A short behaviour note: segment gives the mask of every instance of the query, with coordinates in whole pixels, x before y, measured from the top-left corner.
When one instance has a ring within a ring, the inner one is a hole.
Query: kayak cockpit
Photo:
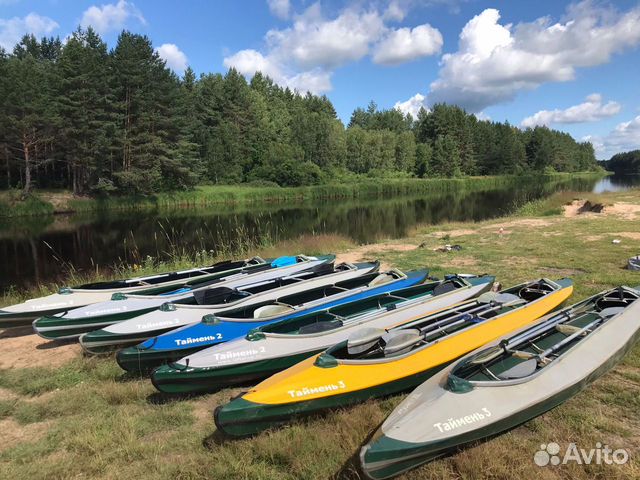
[[[387,331],[380,329],[364,329],[355,333],[347,340],[329,349],[325,354],[345,363],[358,362],[382,361],[404,355],[428,346],[465,329],[470,328],[533,302],[562,288],[559,284],[545,279],[541,279],[497,292],[486,292],[476,299],[469,301],[432,315],[427,316]]]
[[[443,282],[439,281],[433,281],[391,292],[386,292],[377,296],[343,305],[319,312],[290,319],[261,327],[257,329],[262,333],[267,333],[279,335],[304,335],[321,333],[337,329],[385,312],[394,310],[402,306],[423,301],[427,298],[459,289],[468,285],[468,281],[458,277],[453,277]]]
[[[449,375],[447,387],[454,392],[465,392],[476,386],[513,384],[526,381],[536,375],[553,362],[564,355],[574,346],[602,327],[606,322],[620,314],[640,298],[640,292],[626,287],[621,287],[596,295],[578,304],[547,317],[547,319],[509,338],[503,340],[498,344],[480,351],[459,364]]]
[[[372,271],[363,275],[336,283],[283,296],[277,299],[241,307],[224,313],[224,317],[230,319],[257,319],[294,312],[297,307],[317,301],[325,300],[331,297],[356,289],[368,287],[375,282],[375,286],[379,286],[407,277],[402,272],[395,270],[379,274],[377,270],[379,264],[376,262],[350,265],[344,268],[340,265],[336,266],[336,272],[347,271],[353,267],[360,269],[370,268]]]
[[[139,277],[123,280],[97,282],[80,285],[72,288],[71,290],[88,290],[95,291],[138,287],[147,286],[151,287],[155,285],[182,280],[187,280],[230,270],[241,268],[245,266],[266,264],[266,261],[259,257],[254,257],[248,260],[236,261],[225,261],[214,264],[210,266],[180,271],[165,273],[144,277]]]

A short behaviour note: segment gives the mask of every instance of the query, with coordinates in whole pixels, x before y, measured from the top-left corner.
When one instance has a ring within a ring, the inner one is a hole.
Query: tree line
[[[570,135],[543,127],[521,130],[507,123],[480,120],[456,106],[441,104],[420,111],[415,119],[395,109],[379,110],[374,103],[354,111],[346,128],[340,120],[327,96],[305,95],[279,86],[259,72],[249,81],[232,68],[226,74],[206,73],[197,77],[189,67],[181,78],[169,69],[145,36],[123,31],[111,51],[92,28],[76,30],[63,45],[59,38],[24,37],[11,53],[0,51],[0,187],[21,188],[26,195],[33,188],[71,188],[75,194],[142,194],[190,188],[197,184],[223,184],[248,183],[288,186],[317,184],[337,180],[356,180],[358,176],[441,177],[559,171],[581,171],[598,168],[591,143],[577,143]]]
[[[623,152],[613,155],[609,160],[601,162],[602,166],[607,170],[620,174],[640,174],[640,149],[627,152]]]

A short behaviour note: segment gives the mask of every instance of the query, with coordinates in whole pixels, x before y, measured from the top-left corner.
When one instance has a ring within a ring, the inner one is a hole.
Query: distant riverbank
[[[605,176],[604,172],[583,172],[579,173],[561,173],[546,175],[514,176],[496,176],[419,179],[373,179],[354,182],[290,188],[269,186],[233,185],[198,186],[191,190],[162,193],[154,196],[118,196],[99,198],[73,196],[71,192],[63,190],[45,190],[36,192],[23,201],[19,191],[0,191],[0,217],[16,217],[42,215],[65,214],[106,210],[135,210],[186,207],[201,207],[224,204],[253,204],[261,202],[296,202],[308,200],[393,196],[460,190],[475,191],[509,185],[533,179],[551,181],[580,177],[591,178]]]

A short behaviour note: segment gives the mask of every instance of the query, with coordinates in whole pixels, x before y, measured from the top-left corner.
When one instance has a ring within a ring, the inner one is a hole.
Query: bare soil
[[[0,349],[0,369],[19,368],[44,366],[51,367],[58,367],[77,357],[81,352],[81,348],[77,342],[69,343],[56,343],[48,341],[34,334],[30,327],[0,330],[0,338],[2,342],[2,349]]]

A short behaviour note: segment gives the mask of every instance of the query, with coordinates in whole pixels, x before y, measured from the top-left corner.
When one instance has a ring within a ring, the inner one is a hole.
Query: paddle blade
[[[350,355],[356,355],[366,351],[375,345],[386,332],[384,329],[369,327],[357,331],[350,335],[347,341],[347,350]]]

